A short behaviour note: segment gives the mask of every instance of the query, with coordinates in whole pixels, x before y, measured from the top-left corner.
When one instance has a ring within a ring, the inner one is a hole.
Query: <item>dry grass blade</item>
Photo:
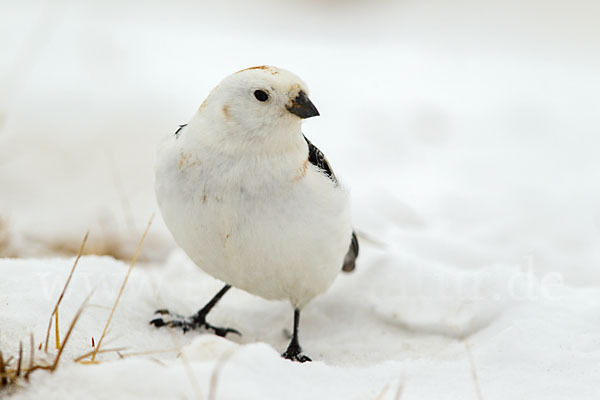
[[[63,343],[58,352],[50,369],[53,371],[57,368],[59,361],[68,341],[71,334],[73,330],[87,303],[94,292],[92,291],[84,300],[74,316],[69,327],[64,339]]]
[[[4,362],[3,356],[1,350],[0,353],[0,389],[8,384],[8,380],[6,370],[6,366]]]
[[[134,352],[121,354],[122,359],[123,358],[132,357],[144,355],[150,355],[168,353],[174,353],[179,351],[180,349],[176,348],[172,348],[170,349],[157,350],[153,350]]]
[[[203,399],[203,397],[200,388],[196,379],[190,362],[186,355],[183,351],[177,356],[181,355],[181,359],[186,373],[194,391],[194,393],[197,399]],[[181,347],[178,343],[178,347],[181,348]]]
[[[28,369],[24,376],[27,381],[29,379],[29,375],[34,371],[40,369],[47,370],[51,370],[52,368],[52,366],[48,365],[35,365],[31,367],[33,368]]]
[[[235,352],[235,350],[223,354],[223,356],[219,358],[216,365],[213,370],[211,375],[210,382],[208,397],[209,400],[216,400],[217,388],[219,377],[227,361],[232,357]]]
[[[56,349],[60,349],[61,345],[60,344],[59,322],[59,317],[58,308],[56,308],[54,315],[55,316],[55,320],[54,324],[55,328],[55,345]]]
[[[15,360],[12,356],[5,360],[0,350],[0,390],[4,387],[15,383],[22,374],[25,380],[29,380],[29,376],[33,371],[42,369],[52,372],[56,370],[64,350],[77,322],[86,306],[93,293],[93,290],[82,303],[73,318],[64,339],[63,344],[50,364],[43,360],[38,364],[35,359],[35,347],[33,334],[30,335],[30,339],[31,353],[28,368],[23,368],[23,343],[19,342],[19,350],[16,368],[9,367]],[[113,349],[115,351],[121,349]]]
[[[132,270],[136,262],[141,250],[144,241],[151,226],[154,217],[154,213],[150,218],[146,228],[139,242],[134,255],[131,262],[116,299],[102,333],[95,350],[92,354],[91,361],[95,360],[96,355],[100,349],[101,345],[111,321],[120,299]]]
[[[471,369],[472,376],[475,386],[477,396],[478,400],[484,400],[480,385],[475,365],[470,346],[467,340],[464,341],[464,342],[469,361]]]
[[[389,384],[390,383],[386,384],[385,385],[379,393],[377,397],[376,396],[376,400],[382,400],[389,389]]]
[[[404,386],[403,378],[398,380],[396,391],[394,395],[394,400],[400,400],[402,397]],[[382,400],[390,389],[390,383],[387,383],[382,389],[379,393],[376,399],[378,400]]]
[[[57,349],[60,349],[58,326],[58,318],[57,314],[58,308],[63,298],[69,284],[73,275],[75,269],[78,263],[83,251],[86,242],[89,234],[89,232],[87,232],[84,237],[81,244],[76,258],[67,280],[60,295],[54,308],[51,314],[48,326],[44,344],[44,351],[48,352],[48,346],[49,336],[52,324],[53,317],[57,318],[56,319],[56,331],[55,331],[57,338],[56,337]]]
[[[93,354],[95,350],[92,350],[78,357],[73,360],[75,362],[81,362],[84,364],[92,363],[90,362],[82,362],[82,360],[89,357]],[[98,353],[118,352],[127,349],[125,348],[114,348],[112,349],[107,349],[99,351]]]
[[[30,342],[31,352],[30,357],[28,370],[26,374],[25,373],[25,378],[28,379],[30,373],[33,369],[34,365],[34,353],[35,349],[34,342],[34,337],[32,332],[30,335]]]
[[[19,345],[19,356],[17,364],[16,376],[18,377],[20,376],[22,363],[23,349],[22,342],[20,342]]]
[[[398,385],[395,395],[394,400],[400,400],[403,394],[404,387],[404,383],[402,382],[401,381]]]

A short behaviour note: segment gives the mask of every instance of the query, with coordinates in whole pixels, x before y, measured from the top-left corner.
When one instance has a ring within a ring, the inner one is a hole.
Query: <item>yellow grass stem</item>
[[[55,328],[55,345],[57,350],[61,349],[60,348],[60,341],[59,326],[59,322],[58,309],[57,307],[55,314],[54,312],[55,320],[55,324],[54,322]]]
[[[28,370],[26,374],[25,373],[25,377],[27,380],[30,372],[31,371],[32,371],[34,364],[34,350],[35,352],[34,337],[32,332],[30,335],[30,344],[31,350],[29,364]]]
[[[154,213],[150,218],[146,228],[139,242],[134,255],[131,262],[126,275],[123,281],[116,299],[102,333],[94,352],[92,353],[91,360],[92,362],[95,361],[96,354],[97,354],[101,347],[101,345],[109,326],[118,304],[121,296],[124,290],[126,284],[139,255],[144,241],[151,226],[154,217]]]
[[[53,372],[57,367],[62,354],[65,347],[75,326],[85,307],[90,298],[93,294],[93,290],[84,300],[77,311],[72,320],[70,325],[64,338],[63,344],[60,348],[58,352],[50,369]]]
[[[8,381],[5,364],[3,358],[1,350],[0,353],[0,388],[7,385]]]
[[[98,362],[85,361],[81,361],[84,359],[91,356],[93,354],[94,350],[92,350],[78,357],[73,360],[75,362],[80,362],[83,364],[87,364],[96,363]],[[99,353],[117,352],[127,349],[125,348],[114,348],[112,349],[105,349],[98,352]]]
[[[23,348],[22,342],[20,340],[19,347],[19,356],[17,365],[16,376],[18,377],[20,376],[22,364]]]
[[[67,280],[60,295],[54,308],[51,314],[48,326],[44,343],[44,351],[48,351],[49,336],[52,324],[53,317],[55,317],[56,323],[56,327],[55,331],[56,337],[56,345],[57,349],[60,349],[60,343],[58,329],[58,308],[63,298],[69,284],[73,275],[75,269],[78,263],[83,251],[86,242],[89,234],[87,231],[82,241],[76,258]]]

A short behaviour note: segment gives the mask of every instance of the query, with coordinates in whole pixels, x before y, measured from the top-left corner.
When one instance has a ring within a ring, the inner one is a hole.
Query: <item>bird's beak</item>
[[[303,119],[309,118],[314,116],[318,116],[320,115],[318,111],[314,105],[310,100],[304,91],[300,91],[296,97],[287,105],[286,104],[286,109],[293,114],[294,114]]]

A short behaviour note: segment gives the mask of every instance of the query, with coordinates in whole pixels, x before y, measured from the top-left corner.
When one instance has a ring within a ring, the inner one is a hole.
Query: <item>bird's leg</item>
[[[229,328],[217,327],[210,324],[206,321],[206,316],[222,297],[231,287],[231,285],[226,284],[206,305],[190,318],[199,326],[203,326],[207,329],[214,331],[216,335],[224,337],[228,333],[234,333],[240,335],[242,334],[235,329]]]
[[[184,333],[190,330],[200,328],[202,327],[209,330],[212,330],[216,335],[224,337],[228,333],[233,333],[241,335],[239,331],[231,328],[216,327],[210,324],[206,321],[206,316],[211,310],[231,287],[231,285],[226,284],[205,306],[192,316],[187,318],[175,313],[173,313],[166,309],[161,309],[156,311],[155,314],[168,315],[169,319],[166,321],[161,317],[159,317],[154,319],[149,323],[157,327],[167,326],[183,328],[182,329]]]
[[[303,354],[299,343],[298,336],[298,328],[300,316],[300,310],[295,308],[294,313],[294,326],[293,335],[290,343],[286,351],[282,355],[282,357],[290,360],[299,362],[304,363],[302,362],[312,361],[309,357]]]

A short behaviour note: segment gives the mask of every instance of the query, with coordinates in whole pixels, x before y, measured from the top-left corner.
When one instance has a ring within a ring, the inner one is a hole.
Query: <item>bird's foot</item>
[[[233,333],[241,336],[241,333],[235,329],[222,327],[213,326],[206,321],[206,314],[199,312],[190,317],[185,317],[179,314],[173,313],[166,309],[161,309],[154,312],[162,317],[156,318],[150,321],[151,324],[158,328],[163,326],[167,326],[182,329],[184,333],[190,330],[201,328],[214,332],[218,336],[224,337],[229,333]],[[168,316],[165,320],[162,316]]]
[[[313,361],[309,357],[303,354],[300,346],[292,342],[288,347],[286,351],[282,355],[282,357],[289,360],[302,363]]]

